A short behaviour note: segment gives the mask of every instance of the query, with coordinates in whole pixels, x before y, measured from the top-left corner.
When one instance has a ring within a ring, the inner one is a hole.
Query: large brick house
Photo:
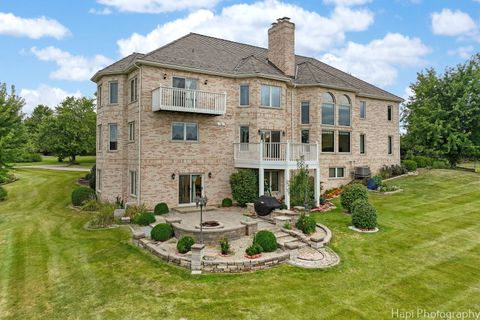
[[[384,165],[399,164],[399,104],[402,99],[381,89],[312,58],[294,54],[295,25],[286,18],[280,18],[268,29],[268,49],[191,33],[147,54],[134,53],[97,72],[92,79],[97,85],[97,188],[100,199],[112,201],[118,196],[130,202],[143,203],[150,207],[163,200],[171,207],[193,204],[196,196],[203,194],[208,196],[210,204],[219,204],[224,197],[230,197],[229,176],[239,168],[252,168],[258,170],[260,194],[265,193],[263,180],[267,181],[275,195],[285,196],[285,202],[289,204],[288,181],[300,155],[304,157],[315,180],[316,199],[320,193],[320,180],[325,189],[348,183],[355,167],[368,166],[373,173]]]

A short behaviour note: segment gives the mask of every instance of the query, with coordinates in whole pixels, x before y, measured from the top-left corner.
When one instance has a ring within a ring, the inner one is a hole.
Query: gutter
[[[137,173],[138,171],[137,181],[138,183],[137,188],[138,186],[137,204],[140,205],[141,203],[142,187],[141,155],[141,132],[142,124],[141,120],[142,120],[141,116],[142,104],[142,70],[135,61],[134,65],[139,71],[139,75],[137,76],[139,81],[137,81],[138,85],[137,91],[138,97],[138,153],[138,168]]]

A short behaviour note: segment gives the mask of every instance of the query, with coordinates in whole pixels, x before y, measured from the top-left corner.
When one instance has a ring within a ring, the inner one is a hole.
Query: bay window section
[[[339,131],[338,134],[338,152],[343,153],[348,153],[351,151],[350,148],[350,137],[351,133],[349,132],[345,132]]]
[[[347,96],[343,95],[340,99],[338,125],[343,126],[350,126],[351,110],[351,106],[349,98]]]
[[[309,118],[310,116],[309,103],[308,101],[306,102],[302,102],[301,105],[301,124],[307,124],[311,123],[308,121],[310,120]]]
[[[109,124],[109,149],[110,151],[114,151],[118,150],[118,145],[117,128],[117,124]]]
[[[262,85],[261,88],[261,105],[263,106],[275,108],[280,108],[281,94],[281,88],[277,86]]]
[[[248,106],[249,104],[249,85],[240,85],[240,106]]]
[[[322,124],[327,125],[334,125],[335,123],[335,104],[334,100],[333,95],[329,93],[325,93],[322,97],[321,116],[322,114]]]

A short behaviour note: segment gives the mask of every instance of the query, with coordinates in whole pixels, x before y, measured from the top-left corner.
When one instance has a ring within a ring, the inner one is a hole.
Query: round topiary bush
[[[343,191],[340,198],[341,202],[341,204],[348,212],[352,212],[352,206],[355,201],[358,200],[362,199],[368,201],[368,191],[366,187],[360,184],[353,184],[346,186]]]
[[[233,203],[232,200],[233,199],[228,198],[224,198],[222,201],[222,207],[231,207]]]
[[[156,221],[154,214],[152,212],[142,211],[144,212],[140,212],[134,216],[133,221],[133,223],[144,226],[146,226]]]
[[[178,252],[183,254],[188,252],[190,251],[193,244],[195,243],[193,238],[189,236],[183,236],[177,243],[177,248]]]
[[[305,234],[311,234],[315,231],[316,227],[316,223],[315,219],[311,216],[308,216],[304,214],[302,214],[297,221],[295,226]]]
[[[361,199],[354,201],[352,208],[352,223],[356,228],[370,230],[376,228],[377,224],[377,215],[376,210],[368,201]]]
[[[160,215],[167,214],[169,211],[168,205],[166,203],[162,202],[156,205],[154,209],[154,214],[156,215]]]
[[[410,172],[416,171],[417,169],[417,164],[415,160],[403,160],[402,163],[407,169]]]
[[[74,190],[73,191],[71,197],[72,205],[75,206],[80,206],[90,199],[94,199],[96,196],[95,192],[93,189],[86,187],[79,187]]]
[[[258,232],[257,232],[254,238],[253,243],[258,245],[262,248],[264,252],[272,252],[276,250],[277,248],[277,243],[276,236],[271,232],[267,230],[262,230]]]
[[[166,241],[170,239],[174,236],[174,231],[171,225],[164,223],[160,223],[162,224],[157,224],[151,231],[151,237],[153,240],[160,241]]]
[[[0,201],[4,201],[6,198],[8,194],[6,190],[1,186],[0,187]]]

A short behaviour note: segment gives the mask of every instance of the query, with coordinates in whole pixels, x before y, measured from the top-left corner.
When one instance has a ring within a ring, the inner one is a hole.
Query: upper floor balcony
[[[170,111],[196,113],[215,115],[223,115],[226,111],[226,93],[218,93],[171,87],[160,87],[152,90],[152,111]]]
[[[234,143],[234,163],[236,167],[247,168],[258,168],[262,167],[268,169],[293,169],[297,168],[297,161],[303,156],[305,163],[313,169],[319,165],[318,152],[318,144],[291,143],[287,142],[264,142],[260,143]]]

